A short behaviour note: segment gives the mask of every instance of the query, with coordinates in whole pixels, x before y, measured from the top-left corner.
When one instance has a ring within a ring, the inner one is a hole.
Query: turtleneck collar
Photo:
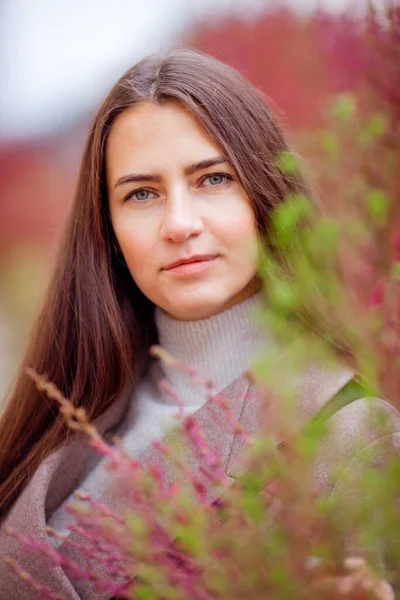
[[[214,381],[216,392],[220,391],[240,376],[251,366],[254,356],[265,341],[265,333],[259,322],[257,312],[263,306],[262,291],[219,313],[206,319],[194,321],[182,321],[174,319],[158,306],[155,311],[155,320],[159,337],[159,344],[175,358],[195,368],[201,376]],[[201,406],[206,400],[205,391],[193,384],[188,374],[173,368],[162,365],[163,373],[183,403],[189,406]],[[150,370],[150,377],[160,379],[160,368],[157,363]],[[173,403],[172,399],[163,391],[163,400],[168,403]]]

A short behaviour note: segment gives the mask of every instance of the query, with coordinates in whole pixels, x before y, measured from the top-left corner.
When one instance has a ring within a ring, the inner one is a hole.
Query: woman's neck
[[[192,321],[184,321],[173,318],[160,308],[156,307],[155,316],[160,345],[178,360],[195,368],[201,377],[213,380],[215,384],[215,391],[219,391],[244,373],[250,366],[255,355],[265,342],[266,336],[258,319],[257,311],[261,309],[263,301],[260,291],[214,315],[204,319]],[[194,385],[188,374],[177,368],[162,364],[162,373],[167,379],[182,402],[191,405],[203,404],[206,399],[205,391]],[[152,376],[161,377],[158,363],[151,368]],[[171,402],[171,399],[165,396],[165,400]]]

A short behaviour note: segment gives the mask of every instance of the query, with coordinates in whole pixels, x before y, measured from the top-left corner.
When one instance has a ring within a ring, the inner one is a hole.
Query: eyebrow
[[[218,156],[209,159],[205,159],[201,161],[184,166],[183,171],[186,176],[189,176],[198,171],[206,169],[216,165],[224,163],[229,164],[226,158],[222,156]],[[149,181],[159,183],[162,181],[162,176],[158,174],[128,174],[118,178],[115,183],[115,188],[126,184],[141,181]]]

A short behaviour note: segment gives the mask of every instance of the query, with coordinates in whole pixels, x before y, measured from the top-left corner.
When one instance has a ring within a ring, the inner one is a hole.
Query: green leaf
[[[366,200],[368,209],[371,215],[379,222],[383,224],[386,220],[388,211],[388,206],[389,204],[387,196],[384,191],[378,188],[368,190]]]
[[[283,173],[291,174],[300,173],[300,166],[298,160],[294,154],[286,151],[287,152],[282,152],[278,154],[277,153],[276,164],[279,170]]]
[[[321,143],[323,148],[331,158],[337,156],[339,149],[340,144],[339,139],[336,133],[330,130],[326,130],[321,133]]]
[[[372,115],[365,124],[360,134],[360,142],[365,143],[373,140],[383,135],[387,131],[388,127],[388,120],[386,116],[380,113],[375,113],[377,114]]]
[[[252,490],[247,490],[243,492],[243,507],[246,514],[255,524],[260,524],[266,516],[266,509],[259,495],[254,493]]]
[[[277,206],[273,213],[273,229],[274,227],[273,241],[274,245],[282,250],[286,250],[293,245],[298,237],[300,220],[310,215],[312,209],[310,199],[306,196],[302,194],[295,194],[287,197],[284,202]]]
[[[392,263],[392,268],[391,277],[392,281],[396,282],[400,281],[400,262],[396,262],[398,261]]]
[[[296,287],[286,279],[281,279],[276,281],[270,286],[269,295],[270,301],[273,306],[280,311],[289,312],[298,305],[299,297]]]
[[[133,592],[135,593],[135,597],[136,597],[140,600],[157,600],[158,596],[158,593],[151,587],[147,585],[137,584],[133,587]]]
[[[257,472],[249,470],[244,473],[240,479],[240,481],[246,493],[252,493],[256,494],[261,488],[265,483],[265,481],[261,474]],[[265,440],[256,440],[260,444]]]
[[[147,525],[143,518],[141,518],[134,514],[131,513],[126,516],[126,521],[128,529],[132,532],[135,537],[139,537],[144,535],[147,530]]]
[[[303,432],[303,434],[299,437],[298,442],[297,449],[300,455],[305,458],[308,459],[312,458],[316,456],[320,448],[321,441],[327,430],[328,425],[326,421],[322,421],[316,423],[311,427]]]
[[[355,116],[357,112],[357,105],[355,97],[349,93],[342,93],[337,96],[333,103],[330,111],[332,115],[342,121],[347,122],[351,121]]]
[[[327,217],[325,218],[321,218],[317,225],[308,234],[305,238],[305,246],[310,254],[311,257],[318,258],[318,262],[334,257],[338,249],[339,237],[339,222]]]
[[[175,533],[177,533],[177,540],[178,538],[181,545],[182,543],[192,556],[198,559],[201,558],[205,558],[207,555],[206,541],[204,537],[204,531],[205,523],[203,519],[200,521],[195,519],[191,522],[184,526],[176,527]]]

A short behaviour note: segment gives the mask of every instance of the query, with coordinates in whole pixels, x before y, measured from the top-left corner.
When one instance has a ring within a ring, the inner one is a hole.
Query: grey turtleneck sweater
[[[180,321],[172,318],[160,308],[156,307],[155,318],[158,331],[160,345],[177,359],[196,368],[198,374],[215,382],[215,391],[219,392],[243,374],[251,365],[254,356],[265,340],[265,335],[257,318],[257,310],[262,304],[261,292],[218,314],[203,320],[193,321]],[[135,390],[127,414],[115,434],[123,440],[124,446],[136,459],[157,439],[161,439],[171,427],[177,423],[177,406],[171,396],[158,387],[161,378],[165,377],[183,404],[183,415],[192,414],[206,402],[206,392],[199,386],[194,386],[187,373],[161,364],[153,359],[147,373]],[[104,467],[104,458],[86,476],[79,489],[88,493],[95,499],[107,488],[110,474]],[[69,533],[64,527],[74,519],[64,510],[65,504],[74,500],[72,494],[53,514],[47,523],[64,534]],[[51,542],[56,546],[59,543],[51,538]]]

